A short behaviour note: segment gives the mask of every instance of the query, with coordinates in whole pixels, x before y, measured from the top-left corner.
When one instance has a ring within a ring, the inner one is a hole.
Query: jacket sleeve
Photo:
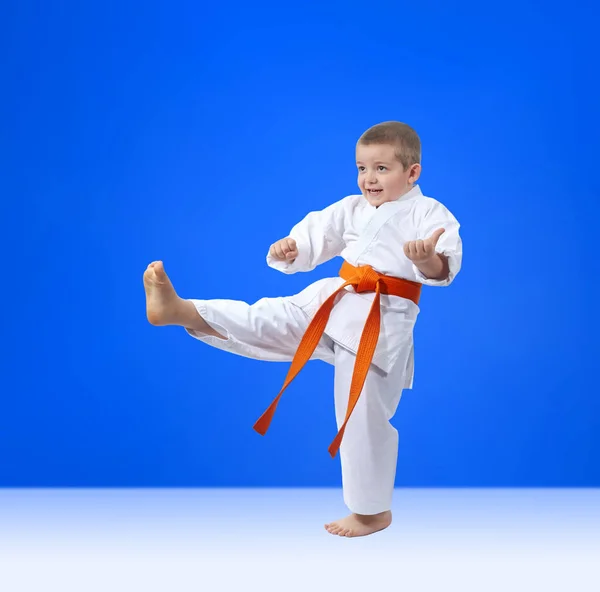
[[[429,237],[437,229],[444,227],[445,231],[441,236],[436,246],[436,252],[446,256],[449,264],[449,276],[443,280],[435,280],[425,277],[413,263],[413,269],[418,280],[424,284],[434,286],[449,286],[461,269],[462,263],[462,240],[459,233],[460,225],[451,212],[442,204],[438,202],[434,202],[433,206],[425,213],[418,229],[418,238],[423,240]]]
[[[330,260],[339,255],[345,247],[343,237],[346,212],[350,198],[344,198],[320,211],[312,211],[301,221],[292,228],[288,236],[296,241],[299,256],[291,263],[274,259],[268,252],[266,259],[268,266],[287,274],[311,271],[319,265]]]

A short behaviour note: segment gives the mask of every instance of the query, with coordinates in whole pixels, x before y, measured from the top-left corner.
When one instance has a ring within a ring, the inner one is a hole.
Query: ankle
[[[180,324],[187,329],[209,336],[217,337],[222,339],[226,339],[209,325],[198,312],[193,302],[189,300],[185,300],[180,298],[178,304],[182,321]]]
[[[391,515],[391,510],[387,510],[376,514],[367,514],[369,515],[353,513],[356,517],[360,519],[366,521],[371,521],[386,517],[390,515]]]

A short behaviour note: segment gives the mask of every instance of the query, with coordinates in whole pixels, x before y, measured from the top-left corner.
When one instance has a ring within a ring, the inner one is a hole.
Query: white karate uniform
[[[267,265],[285,273],[307,272],[338,255],[354,266],[370,265],[379,273],[435,286],[448,286],[460,270],[462,259],[462,243],[459,233],[459,223],[446,207],[434,199],[424,196],[418,185],[396,201],[384,203],[376,209],[361,195],[351,195],[319,211],[311,212],[289,232],[289,236],[297,242],[298,255],[294,262],[278,261],[267,255]],[[347,425],[340,449],[344,500],[350,511],[361,514],[375,514],[390,509],[395,479],[398,447],[398,432],[390,423],[398,405],[403,388],[412,388],[414,366],[413,329],[420,308],[411,301],[400,297],[381,294],[381,331],[371,366],[358,402]],[[318,280],[294,296],[261,299],[253,304],[232,300],[192,300],[203,319],[226,339],[221,339],[188,330],[191,335],[211,346],[250,358],[271,361],[291,361],[310,321],[320,306],[344,281],[340,276]],[[350,285],[337,298],[323,336],[312,357],[335,365],[334,393],[337,425],[341,427],[345,417],[357,349],[375,293],[356,293]],[[449,277],[441,281],[427,279],[404,254],[403,247],[407,241],[427,238],[442,226],[445,230],[435,248],[449,259]]]

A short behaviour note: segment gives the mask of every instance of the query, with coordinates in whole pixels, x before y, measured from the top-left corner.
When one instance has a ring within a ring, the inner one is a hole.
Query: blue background
[[[160,258],[183,297],[255,299],[295,293],[313,280],[337,273],[340,259],[307,274],[286,276],[266,267],[265,251],[307,213],[355,192],[354,142],[369,125],[395,118],[415,126],[423,141],[422,191],[446,204],[461,222],[465,253],[462,272],[450,289],[426,288],[416,332],[416,376],[414,390],[405,392],[393,424],[400,430],[398,486],[600,486],[600,444],[596,291],[598,218],[596,53],[592,13],[577,3],[551,5],[527,1],[484,8],[478,3],[262,3],[244,6],[190,3],[15,3],[2,8],[0,43],[4,62],[1,93],[2,335],[0,418],[0,486],[338,486],[339,460],[331,461],[326,449],[335,433],[331,367],[319,362],[309,365],[287,391],[266,439],[257,435],[251,427],[281,387],[288,365],[253,361],[214,350],[188,337],[181,328],[153,328],[146,322],[142,274],[148,262]]]

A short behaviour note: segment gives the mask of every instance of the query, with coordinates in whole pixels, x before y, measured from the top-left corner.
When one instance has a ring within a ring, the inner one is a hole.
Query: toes
[[[155,278],[156,276],[156,262],[151,262],[147,267],[144,273],[144,276],[148,278]]]
[[[354,536],[352,529],[345,526],[336,522],[332,523],[325,524],[325,528],[330,534],[345,537],[350,537]]]
[[[353,537],[354,535],[352,529],[344,527],[340,525],[335,523],[327,524],[326,523],[325,528],[330,534],[335,535],[342,537]]]
[[[165,272],[163,263],[160,261],[153,267],[156,277],[162,281],[166,280],[166,272]]]

